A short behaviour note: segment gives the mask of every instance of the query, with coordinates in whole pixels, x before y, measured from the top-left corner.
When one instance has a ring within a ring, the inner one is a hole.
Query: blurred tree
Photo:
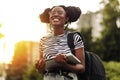
[[[24,79],[22,80],[43,80],[43,75],[38,72],[34,66],[31,66],[26,72],[24,75]]]
[[[86,28],[82,27],[81,30],[81,32],[80,32],[82,36],[85,47],[85,50],[90,51],[91,51],[92,47],[91,46],[93,45],[92,36],[92,27]]]
[[[84,27],[81,27],[81,30],[79,31],[73,28],[69,28],[69,31],[73,31],[73,32],[77,31],[80,32],[81,36],[82,36],[85,47],[85,50],[91,51],[92,49],[91,45],[93,44],[92,37],[92,27],[86,27],[88,28]],[[77,26],[79,26],[80,23],[78,22]],[[88,40],[89,40],[89,41],[88,42]]]
[[[101,45],[102,43],[101,47],[100,52],[103,53],[104,57],[102,58],[107,61],[111,60],[120,61],[120,57],[119,59],[120,53],[120,30],[118,27],[117,29],[116,21],[119,16],[120,18],[120,5],[118,0],[104,0],[100,3],[104,5],[104,8],[100,11],[102,11],[103,19],[102,18],[102,23],[101,23],[104,28],[103,33],[102,31],[102,36]]]
[[[85,14],[83,14],[81,15],[78,22],[77,23],[78,28],[77,31],[81,33],[84,43],[85,47],[85,50],[90,51],[91,51],[93,43],[93,35],[92,37],[93,24],[92,25],[93,21],[93,19],[92,21],[94,13],[90,12],[89,12]]]
[[[119,71],[120,66],[120,62],[112,61],[108,61],[110,62],[104,62],[104,64],[106,72],[106,80],[120,80],[120,69]]]
[[[11,63],[8,67],[7,74],[7,79],[5,80],[9,79],[7,80],[23,80],[23,76],[25,72],[27,69],[27,58],[28,60],[27,55],[27,48],[25,44],[25,42],[21,42],[17,44],[15,48],[13,59]]]

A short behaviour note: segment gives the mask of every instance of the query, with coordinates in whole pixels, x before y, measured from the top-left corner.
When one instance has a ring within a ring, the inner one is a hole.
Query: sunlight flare
[[[99,0],[94,0],[95,4],[94,2],[91,7],[89,6],[90,7],[85,6],[89,4],[86,3],[89,3],[89,0],[85,1],[87,0],[82,1],[78,0],[55,0],[43,0],[45,1],[37,0],[4,0],[0,0],[0,23],[2,23],[2,31],[0,27],[0,33],[3,33],[5,35],[3,39],[2,37],[0,40],[0,63],[5,62],[5,63],[9,63],[12,59],[12,57],[14,53],[14,47],[15,43],[16,43],[22,40],[35,41],[37,41],[38,42],[42,36],[46,35],[46,25],[42,23],[40,23],[38,16],[44,9],[54,5],[62,4],[65,5],[71,5],[80,6],[81,9],[83,13],[84,13],[90,9],[94,11],[98,9],[98,4]],[[42,7],[41,5],[42,3]]]

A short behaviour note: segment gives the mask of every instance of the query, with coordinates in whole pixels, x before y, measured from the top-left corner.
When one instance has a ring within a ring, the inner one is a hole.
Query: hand
[[[56,57],[54,59],[55,61],[59,63],[64,64],[66,63],[66,56],[61,54],[60,54],[56,55]]]
[[[36,60],[35,65],[36,69],[41,73],[44,73],[45,71],[45,60],[43,59],[39,59],[41,60]]]

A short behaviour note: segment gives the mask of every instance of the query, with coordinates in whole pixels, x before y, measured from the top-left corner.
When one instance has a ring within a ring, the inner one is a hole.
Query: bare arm
[[[64,62],[63,68],[65,68],[65,69],[70,71],[73,72],[77,72],[75,73],[80,72],[81,72],[81,73],[85,71],[85,59],[84,48],[80,48],[75,50],[75,55],[81,62],[81,64],[72,65],[65,63]]]
[[[45,61],[43,57],[43,53],[42,44],[40,42],[39,51],[39,58],[40,59],[36,60],[35,66],[38,71],[39,72],[43,74],[45,73]]]

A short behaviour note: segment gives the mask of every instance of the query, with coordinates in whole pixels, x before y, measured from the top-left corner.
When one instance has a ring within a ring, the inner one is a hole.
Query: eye
[[[50,11],[49,14],[51,15],[55,15],[57,13],[59,15],[61,15],[65,13],[62,11]]]
[[[58,11],[59,16],[60,15],[65,13],[62,11]]]
[[[54,15],[55,13],[55,11],[50,11],[49,13],[50,15]]]

